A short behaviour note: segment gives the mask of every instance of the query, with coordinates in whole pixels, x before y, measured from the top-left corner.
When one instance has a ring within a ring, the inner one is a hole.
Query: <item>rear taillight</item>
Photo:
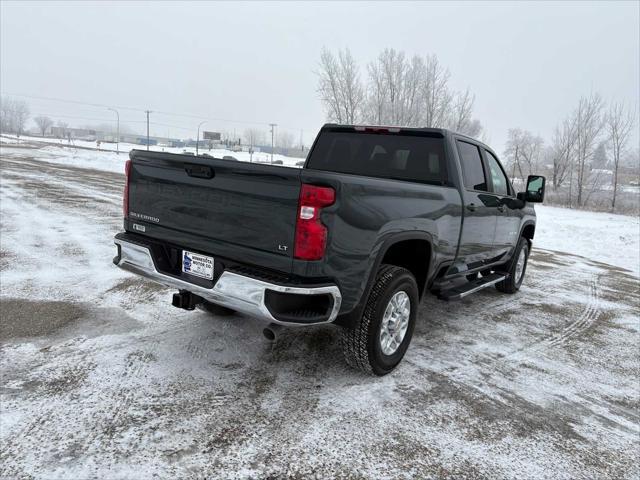
[[[125,164],[125,183],[123,195],[123,214],[126,219],[128,217],[129,209],[129,181],[131,166],[131,160],[127,160]]]
[[[330,187],[321,187],[307,184],[303,184],[301,189],[299,203],[298,215],[296,223],[294,251],[294,257],[303,260],[320,260],[324,256],[327,238],[327,228],[321,223],[320,218],[321,208],[332,205],[335,201],[335,190]]]

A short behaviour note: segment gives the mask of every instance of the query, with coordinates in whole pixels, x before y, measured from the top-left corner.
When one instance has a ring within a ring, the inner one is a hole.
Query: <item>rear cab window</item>
[[[435,132],[407,131],[399,130],[398,132],[345,129],[338,128],[321,131],[308,161],[307,168],[333,172],[440,185],[448,184],[448,179],[446,165],[444,136]]]

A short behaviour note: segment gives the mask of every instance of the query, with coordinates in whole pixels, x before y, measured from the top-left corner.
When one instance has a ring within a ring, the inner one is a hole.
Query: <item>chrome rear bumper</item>
[[[166,286],[180,290],[186,290],[206,300],[263,320],[268,322],[285,325],[308,325],[333,322],[337,316],[341,306],[341,294],[337,286],[333,285],[317,287],[297,287],[274,284],[228,271],[224,271],[212,288],[205,288],[165,274],[157,270],[150,252],[147,247],[116,238],[115,242],[119,247],[119,258],[116,263],[118,267],[145,277]],[[331,310],[326,320],[311,323],[286,321],[279,320],[267,307],[265,303],[265,295],[268,290],[298,295],[330,295],[332,299]]]

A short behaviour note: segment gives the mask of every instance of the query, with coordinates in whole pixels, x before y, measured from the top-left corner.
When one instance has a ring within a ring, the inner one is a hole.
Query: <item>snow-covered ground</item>
[[[541,205],[535,207],[537,214],[537,223],[534,243],[536,247],[552,250],[571,253],[629,270],[640,276],[640,218],[636,217],[606,213],[575,210]]]
[[[38,137],[22,136],[19,139],[12,135],[3,135],[0,139],[0,145],[6,147],[24,145],[37,145],[42,142],[48,145],[38,149],[36,155],[40,158],[45,158],[49,161],[56,161],[67,164],[115,172],[123,172],[124,162],[128,157],[128,152],[134,149],[145,150],[145,146],[127,143],[119,143],[120,155],[116,154],[116,144],[102,144],[100,150],[97,149],[96,142],[79,140],[75,140],[71,146],[66,140],[62,140]],[[230,156],[239,161],[271,164],[271,155],[263,152],[255,153],[251,155],[247,152],[237,152],[222,148],[210,150],[203,145],[199,149],[199,154],[207,154],[217,158]],[[296,167],[300,168],[303,158],[291,157],[274,153],[273,162],[282,162],[282,166]],[[195,154],[196,147],[182,147],[178,148],[155,146],[149,147],[153,151],[161,151],[169,153],[183,153],[187,152]]]
[[[398,370],[383,378],[368,377],[347,368],[341,358],[336,326],[286,330],[273,346],[261,338],[261,323],[239,315],[220,318],[198,311],[186,312],[170,307],[171,291],[119,270],[110,263],[115,251],[111,237],[121,229],[122,164],[126,155],[54,148],[31,149],[2,146],[0,194],[0,372],[0,478],[99,478],[639,478],[640,364],[637,347],[640,340],[638,279],[612,263],[611,250],[630,260],[637,252],[637,219],[543,208],[524,287],[514,296],[487,289],[458,303],[443,303],[430,296],[423,301],[411,347]],[[605,239],[607,253],[595,247]]]

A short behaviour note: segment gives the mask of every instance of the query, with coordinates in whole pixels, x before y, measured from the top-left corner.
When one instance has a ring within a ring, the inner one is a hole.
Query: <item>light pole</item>
[[[272,123],[270,124],[269,124],[271,128],[271,164],[273,164],[274,146],[274,131],[276,126],[277,128],[277,124],[273,123]]]
[[[146,145],[147,147],[146,149],[148,152],[149,148],[149,116],[151,112],[152,111],[146,110],[145,113],[146,113],[147,121],[147,138]]]
[[[199,136],[200,128],[204,123],[205,125],[206,121],[203,121],[199,123],[197,131],[196,146],[196,156],[198,156],[199,148]]]
[[[119,156],[119,113],[116,109],[112,108],[108,108],[108,110],[115,112],[117,117],[117,137],[116,141],[117,149],[117,153]]]

